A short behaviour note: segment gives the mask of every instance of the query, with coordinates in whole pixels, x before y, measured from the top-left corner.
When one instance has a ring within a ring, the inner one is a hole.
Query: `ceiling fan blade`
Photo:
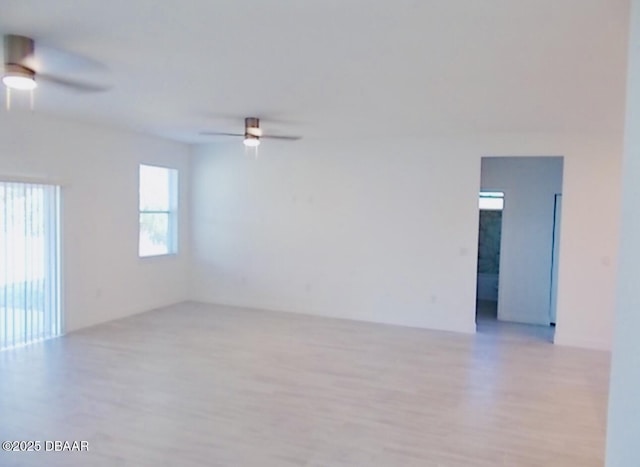
[[[63,73],[89,72],[104,72],[108,71],[108,67],[103,63],[94,59],[80,54],[45,44],[38,43],[36,46],[36,52],[31,58],[31,68],[49,73],[65,72]]]
[[[210,136],[226,136],[241,137],[246,136],[242,133],[235,133],[219,132],[215,132],[203,131],[199,133],[201,134],[199,135]]]
[[[296,141],[302,139],[302,137],[300,136],[294,136],[274,135],[262,135],[261,138],[266,139],[275,139],[291,141]]]
[[[36,77],[38,79],[68,88],[80,92],[103,92],[108,90],[112,87],[109,86],[85,82],[68,79],[48,74],[38,73]]]

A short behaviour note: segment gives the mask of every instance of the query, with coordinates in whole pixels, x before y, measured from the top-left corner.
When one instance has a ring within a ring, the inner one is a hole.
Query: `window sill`
[[[174,258],[178,257],[178,253],[174,253],[168,253],[152,255],[144,256],[138,256],[139,261],[160,261],[164,259]]]

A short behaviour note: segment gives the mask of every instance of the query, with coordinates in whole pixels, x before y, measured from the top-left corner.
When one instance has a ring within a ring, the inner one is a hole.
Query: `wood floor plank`
[[[514,333],[506,329],[487,329],[475,336],[194,303],[185,303],[99,326],[25,348],[0,353],[0,440],[87,440],[91,444],[89,453],[0,453],[0,466],[359,466],[510,467],[599,467],[603,465],[609,361],[608,353],[556,347],[530,333]]]

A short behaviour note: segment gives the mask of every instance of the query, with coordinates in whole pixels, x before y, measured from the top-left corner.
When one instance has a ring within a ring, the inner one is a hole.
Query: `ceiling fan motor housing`
[[[262,135],[260,127],[260,119],[253,117],[245,118],[245,139],[259,139]]]
[[[28,68],[17,64],[7,63],[5,66],[5,74],[7,75],[24,77],[35,81],[35,72]]]
[[[245,128],[259,128],[260,124],[260,120],[259,118],[251,117],[247,117],[249,118],[245,118]]]
[[[17,71],[21,70],[33,72],[33,70],[31,70],[24,65],[24,60],[32,56],[33,56],[35,48],[34,45],[34,41],[30,38],[24,36],[14,35],[7,35],[4,42],[5,54],[5,63],[8,72],[10,66],[12,71]]]

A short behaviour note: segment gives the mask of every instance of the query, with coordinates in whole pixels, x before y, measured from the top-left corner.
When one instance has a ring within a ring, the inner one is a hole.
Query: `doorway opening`
[[[481,333],[553,342],[557,310],[557,303],[563,166],[563,157],[487,157],[482,159],[481,170],[481,189],[479,197],[478,256],[477,270],[476,311],[477,332]]]
[[[28,344],[60,335],[62,331],[62,318],[60,310],[59,237],[59,186],[26,183],[0,182],[0,351]]]
[[[476,312],[477,320],[497,320],[498,286],[499,281],[500,251],[502,228],[502,213],[504,206],[504,193],[497,191],[492,192],[480,192],[479,199],[479,224],[478,251]]]

